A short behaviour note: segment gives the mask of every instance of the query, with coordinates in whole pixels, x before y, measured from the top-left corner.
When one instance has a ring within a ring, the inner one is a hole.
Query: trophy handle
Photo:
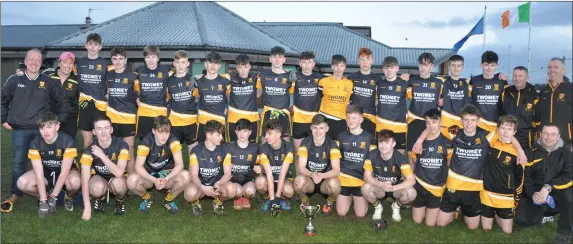
[[[303,213],[303,217],[304,215],[306,218],[306,214],[304,212],[303,205],[300,205],[299,207],[301,211]]]

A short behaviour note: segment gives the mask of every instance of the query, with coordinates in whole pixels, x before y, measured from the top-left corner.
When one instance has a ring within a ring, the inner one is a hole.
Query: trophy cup
[[[320,205],[316,205],[318,206],[306,206],[303,210],[301,205],[301,210],[303,213],[304,217],[308,219],[308,224],[305,228],[304,235],[307,236],[312,236],[316,235],[316,231],[311,221],[316,215],[319,211],[320,209]]]

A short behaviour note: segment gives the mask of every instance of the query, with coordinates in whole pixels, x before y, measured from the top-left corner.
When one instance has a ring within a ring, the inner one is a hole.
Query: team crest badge
[[[247,161],[252,161],[252,154],[248,154],[247,157]]]
[[[435,82],[431,82],[430,84],[430,88],[433,89],[435,89]]]
[[[68,90],[71,90],[73,86],[71,83],[68,83]]]
[[[395,92],[396,91],[397,92],[401,92],[401,86],[396,86]]]
[[[531,111],[532,107],[532,104],[531,103],[527,103],[526,110],[527,111]]]
[[[117,159],[115,151],[113,154],[112,152],[111,159],[113,161]]]
[[[438,146],[437,149],[437,153],[443,153],[443,149],[442,146]]]
[[[481,144],[481,139],[480,138],[476,138],[475,143],[477,145]]]
[[[61,157],[62,155],[61,149],[57,149],[56,151],[56,155],[57,157]]]
[[[322,159],[326,159],[326,152],[323,152],[322,155]]]
[[[365,149],[366,145],[365,142],[360,142],[360,149]]]
[[[222,159],[221,160],[221,156],[217,156],[217,162],[219,162],[220,163]]]
[[[509,165],[511,160],[511,157],[510,156],[506,156],[504,161],[502,162],[506,165]]]
[[[319,81],[318,77],[317,79],[316,77],[314,80],[314,83],[318,83]]]
[[[248,83],[252,83],[253,81],[253,80],[250,76],[248,79]]]
[[[285,157],[285,155],[283,154],[281,154],[281,161],[283,161]]]
[[[163,149],[161,155],[162,157],[166,155],[165,150],[166,149]]]
[[[219,84],[217,89],[218,89],[219,92],[223,91],[222,85],[220,84]]]
[[[463,83],[460,79],[459,83],[459,87],[462,87],[463,85]]]
[[[102,68],[102,65],[100,64],[98,64],[96,68],[96,70],[100,70],[101,72]]]
[[[344,92],[348,92],[348,88],[346,87],[344,87],[343,90]]]
[[[281,84],[286,84],[287,78],[282,78],[281,80]]]
[[[40,81],[39,84],[39,88],[45,88],[45,82],[44,81]]]
[[[128,84],[128,78],[124,78],[122,81],[122,84]]]
[[[185,84],[186,87],[189,87],[190,85],[190,81],[186,81]]]
[[[494,84],[494,91],[499,91],[499,84]]]
[[[396,167],[394,164],[392,167],[392,172],[396,173],[394,172],[396,172]]]
[[[158,78],[162,79],[163,77],[163,73],[161,72],[159,72],[157,76],[157,78]]]
[[[565,94],[564,93],[560,93],[558,97],[558,101],[564,101]]]
[[[370,84],[371,86],[375,86],[376,85],[374,80],[370,80]]]

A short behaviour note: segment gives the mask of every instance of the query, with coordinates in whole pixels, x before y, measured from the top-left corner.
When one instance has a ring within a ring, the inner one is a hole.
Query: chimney
[[[87,16],[85,19],[85,25],[79,28],[81,29],[81,30],[90,28],[91,26],[92,21],[91,17]]]

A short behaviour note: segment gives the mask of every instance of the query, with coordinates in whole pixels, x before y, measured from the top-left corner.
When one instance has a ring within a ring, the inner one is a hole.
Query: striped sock
[[[192,206],[193,205],[199,204],[200,200],[196,200],[192,202]]]
[[[215,199],[215,204],[219,205],[223,204],[223,200],[222,202],[221,200],[218,195]]]
[[[327,204],[331,204],[335,202],[336,199],[330,196],[327,198]]]
[[[66,191],[64,196],[65,200],[72,200],[73,198],[73,196],[69,196],[67,192]]]
[[[174,200],[175,198],[176,197],[172,195],[170,191],[169,191],[164,200],[167,202],[170,202]]]
[[[377,207],[380,203],[379,199],[378,201],[377,199],[372,205],[375,207]]]
[[[150,192],[146,192],[144,195],[144,196],[140,197],[144,200],[148,200],[151,199],[151,195]]]
[[[307,195],[305,194],[300,198],[301,200],[301,202],[306,203],[310,202],[309,201],[309,199]]]

